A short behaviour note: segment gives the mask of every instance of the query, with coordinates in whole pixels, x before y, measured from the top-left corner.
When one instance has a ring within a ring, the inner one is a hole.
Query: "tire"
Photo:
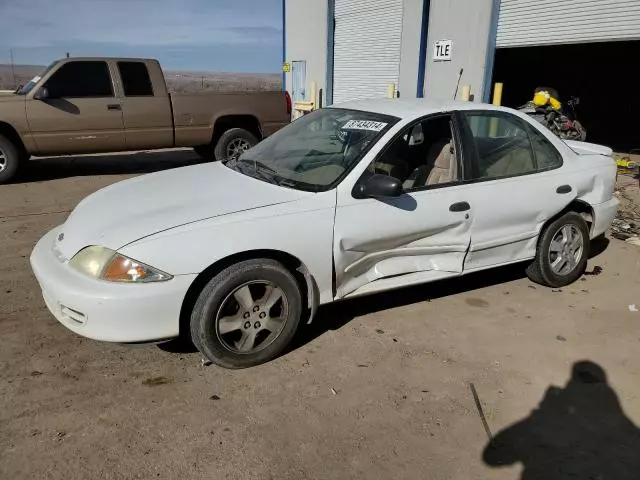
[[[200,156],[203,159],[209,161],[215,161],[214,147],[211,145],[203,145],[192,148],[196,154]]]
[[[243,152],[254,146],[258,143],[258,139],[253,134],[246,130],[241,128],[233,128],[224,132],[218,140],[215,146],[214,152],[216,160],[223,161],[232,158],[236,158]]]
[[[568,212],[545,227],[540,236],[538,242],[536,256],[525,272],[533,282],[549,287],[557,288],[569,285],[577,280],[584,274],[589,256],[590,243],[588,226],[583,218],[575,212]],[[567,236],[567,228],[571,233],[568,239],[579,237],[582,246],[578,256],[578,252],[576,248],[578,241],[564,251],[564,240]],[[560,257],[557,266],[554,262]],[[573,258],[573,262],[567,259]]]
[[[296,332],[302,313],[302,297],[297,281],[291,273],[280,263],[270,259],[255,259],[238,263],[224,270],[208,282],[200,294],[192,311],[190,324],[192,340],[197,349],[209,360],[222,367],[232,369],[246,368],[264,363],[277,357],[287,346]]]
[[[21,159],[20,150],[15,145],[15,144],[5,137],[0,134],[0,184],[8,182],[10,179],[14,177],[18,170],[21,163]]]

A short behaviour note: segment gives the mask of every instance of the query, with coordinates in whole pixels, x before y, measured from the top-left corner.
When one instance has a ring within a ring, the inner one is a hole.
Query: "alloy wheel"
[[[0,172],[4,171],[7,167],[7,159],[5,154],[3,150],[0,149]]]
[[[227,146],[226,151],[226,155],[227,159],[231,160],[236,159],[243,153],[251,147],[248,141],[242,138],[236,138],[230,142]]]
[[[241,354],[255,353],[265,348],[275,341],[284,328],[289,311],[289,302],[283,290],[272,282],[264,280],[248,282],[239,286],[225,298],[217,312],[215,322],[216,335],[226,349],[234,353]]]
[[[584,253],[584,240],[583,235],[579,228],[574,225],[564,225],[555,233],[549,247],[549,260],[551,269],[556,275],[565,276],[573,272],[580,262]]]

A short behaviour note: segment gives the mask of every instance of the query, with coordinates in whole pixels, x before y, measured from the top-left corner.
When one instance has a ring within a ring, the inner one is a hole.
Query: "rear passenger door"
[[[116,96],[112,76],[106,61],[71,60],[61,65],[45,82],[43,86],[48,92],[48,97],[40,100],[31,98],[26,104],[27,116],[31,132],[40,154],[51,154],[94,153],[121,150],[125,149],[124,130],[120,100]]]
[[[471,244],[464,266],[466,271],[532,258],[535,254],[538,234],[545,222],[563,209],[571,200],[571,196],[556,191],[563,183],[563,163],[562,156],[540,131],[517,116],[501,111],[472,111],[460,113],[466,152],[464,173],[465,197],[475,213],[471,227]]]
[[[174,143],[173,132],[173,120],[170,100],[164,84],[155,84],[152,80],[147,64],[140,61],[117,61],[117,68],[120,78],[126,145],[128,150],[147,149],[172,147]],[[164,81],[161,79],[157,79],[159,83]]]

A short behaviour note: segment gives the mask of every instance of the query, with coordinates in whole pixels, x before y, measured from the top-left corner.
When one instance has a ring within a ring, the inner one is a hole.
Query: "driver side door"
[[[445,114],[419,120],[401,131],[384,147],[355,183],[344,182],[339,186],[334,231],[334,258],[336,277],[336,298],[355,296],[460,275],[463,270],[464,260],[470,244],[470,228],[473,218],[473,212],[467,200],[465,186],[460,183],[463,153],[455,117]],[[405,188],[400,196],[385,198],[358,198],[353,192],[355,187],[375,173],[382,174],[400,175]]]
[[[101,60],[71,60],[61,65],[45,82],[43,86],[48,90],[49,96],[40,100],[33,98],[26,102],[26,111],[31,132],[38,149],[38,153],[46,155],[53,154],[94,153],[126,150],[122,105],[122,99],[117,97],[109,64]]]

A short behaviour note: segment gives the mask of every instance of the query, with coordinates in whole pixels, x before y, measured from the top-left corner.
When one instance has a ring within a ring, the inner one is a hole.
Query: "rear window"
[[[125,96],[153,96],[153,89],[148,70],[145,64],[141,62],[118,62],[118,66],[124,90]]]

